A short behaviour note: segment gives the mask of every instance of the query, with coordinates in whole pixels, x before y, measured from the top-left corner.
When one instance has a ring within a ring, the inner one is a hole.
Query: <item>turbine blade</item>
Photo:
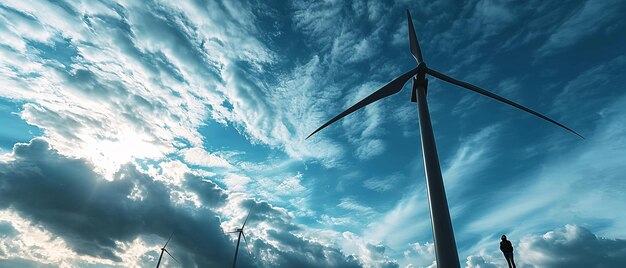
[[[251,213],[254,207],[254,206],[250,208],[249,212],[244,221],[243,225],[241,229],[242,232],[244,228]]]
[[[437,78],[442,80],[465,88],[480,94],[491,98],[510,105],[524,111],[543,119],[571,132],[583,139],[584,137],[575,131],[552,119],[539,113],[524,106],[507,99],[483,89],[473,85],[453,78],[436,71],[429,68],[426,72],[431,75]]]
[[[248,243],[246,238],[245,233],[242,232],[242,235],[246,244]]]
[[[244,239],[248,253],[250,254],[248,255],[251,255],[251,251],[250,251],[248,243],[244,233],[242,231],[242,235]]]
[[[412,18],[408,9],[407,8],[407,12],[409,36],[410,47],[411,53],[417,61],[418,63],[422,63],[423,59],[421,51],[413,25]]]
[[[305,140],[329,125],[350,114],[374,102],[399,92],[403,88],[407,81],[417,73],[419,69],[416,67],[410,71],[401,75],[373,93],[333,118],[314,131],[308,136],[305,139]]]
[[[172,232],[170,236],[167,241],[163,247],[164,249],[170,241],[174,233]]]
[[[170,253],[166,248],[165,251],[172,259],[178,263],[180,263],[174,256],[173,257],[171,253],[170,255]]]

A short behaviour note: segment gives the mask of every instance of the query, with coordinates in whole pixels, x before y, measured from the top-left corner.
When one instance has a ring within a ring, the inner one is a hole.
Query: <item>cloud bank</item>
[[[254,213],[250,218],[248,235],[254,258],[242,253],[239,262],[244,266],[277,267],[360,267],[360,262],[356,258],[344,255],[341,251],[328,245],[321,244],[303,235],[300,227],[292,223],[292,217],[282,209],[238,195],[230,195],[209,180],[186,173],[184,183],[194,196],[189,197],[180,192],[180,188],[157,181],[149,175],[140,171],[132,164],[123,165],[111,181],[104,180],[101,175],[93,171],[93,166],[83,159],[62,156],[43,139],[34,139],[28,144],[16,144],[10,161],[0,163],[0,209],[15,211],[20,218],[58,238],[61,244],[67,245],[67,249],[59,248],[78,254],[78,262],[95,259],[116,265],[126,265],[125,253],[137,239],[149,240],[154,248],[145,248],[143,254],[151,254],[173,231],[175,235],[170,249],[185,266],[210,266],[221,267],[230,265],[234,246],[225,232],[240,224],[248,209],[254,206]],[[16,235],[12,222],[3,222],[2,233],[10,238]],[[56,260],[49,256],[44,256],[36,261],[67,266],[66,260]],[[9,257],[18,256],[25,252],[12,252],[2,252]],[[231,219],[227,221],[222,220],[221,212]],[[136,265],[144,265],[140,259]],[[85,259],[79,256],[94,257]]]

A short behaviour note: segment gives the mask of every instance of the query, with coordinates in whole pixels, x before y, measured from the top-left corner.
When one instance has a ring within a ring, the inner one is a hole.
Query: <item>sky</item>
[[[426,64],[435,70],[479,86],[545,114],[582,134],[585,139],[519,110],[430,77],[428,100],[460,261],[463,267],[505,267],[498,238],[505,233],[513,243],[517,267],[626,267],[626,164],[626,6],[621,0],[531,1],[484,0],[450,1],[285,0],[163,1],[56,0],[52,1],[0,1],[0,267],[155,267],[162,246],[172,233],[168,249],[179,263],[164,255],[162,267],[227,267],[232,263],[237,237],[229,233],[240,226],[252,208],[245,230],[247,241],[239,250],[238,267],[436,267],[415,104],[410,101],[410,86],[349,116],[305,140],[321,124],[416,65],[409,51],[406,9],[410,10]]]

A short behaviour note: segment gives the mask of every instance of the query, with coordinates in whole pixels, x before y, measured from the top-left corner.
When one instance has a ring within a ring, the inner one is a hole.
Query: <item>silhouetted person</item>
[[[500,249],[503,253],[506,259],[509,268],[516,268],[516,266],[514,262],[513,249],[512,243],[508,240],[507,239],[505,235],[502,235],[500,245]]]

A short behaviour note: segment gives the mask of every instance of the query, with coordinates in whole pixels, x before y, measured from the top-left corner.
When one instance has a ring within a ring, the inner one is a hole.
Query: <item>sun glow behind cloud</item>
[[[121,165],[141,159],[161,159],[165,154],[167,148],[160,148],[152,142],[148,141],[149,136],[132,132],[120,133],[116,138],[102,140],[98,139],[89,140],[85,142],[87,148],[79,150],[86,153],[86,158],[90,160],[93,164],[98,172],[100,172],[108,179],[112,179],[113,174],[118,171]]]

